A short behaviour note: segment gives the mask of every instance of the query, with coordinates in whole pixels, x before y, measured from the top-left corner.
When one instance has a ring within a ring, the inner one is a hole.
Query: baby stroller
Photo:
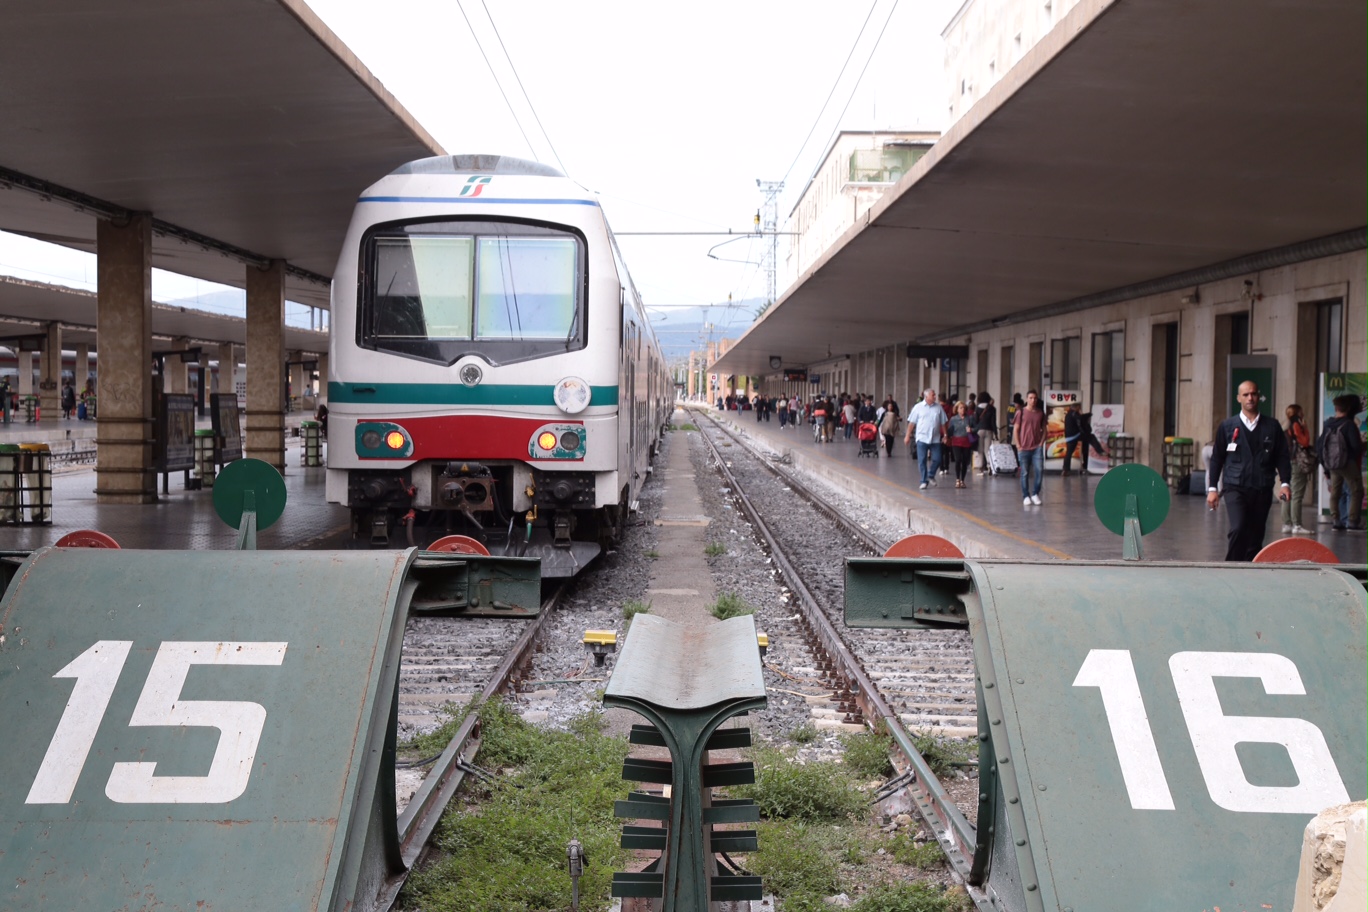
[[[864,422],[858,425],[857,434],[860,444],[860,449],[857,455],[862,456],[877,457],[879,450],[879,434],[877,425],[871,422]]]

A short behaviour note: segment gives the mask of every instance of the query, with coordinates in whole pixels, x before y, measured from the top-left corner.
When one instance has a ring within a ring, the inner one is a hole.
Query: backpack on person
[[[1342,469],[1349,465],[1352,449],[1345,430],[1350,426],[1350,421],[1340,420],[1330,422],[1323,431],[1317,447],[1322,465],[1329,470]]]

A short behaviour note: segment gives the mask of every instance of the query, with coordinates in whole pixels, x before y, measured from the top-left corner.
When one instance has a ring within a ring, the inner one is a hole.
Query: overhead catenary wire
[[[529,96],[521,80],[515,65],[504,43],[484,0],[480,0],[482,7],[503,53],[512,71],[519,88],[533,116],[536,123],[562,172],[568,176],[569,172],[560,158],[548,133],[543,125]]]
[[[868,24],[877,5],[878,0],[874,0],[844,62],[832,86],[811,127],[798,149],[793,161],[786,170],[782,180],[786,181],[801,157],[803,152],[821,120],[845,73],[850,61],[864,34]]]
[[[459,0],[456,5],[466,23],[474,41],[484,60],[507,107],[534,160],[537,154],[535,148],[528,137],[515,110],[512,105],[483,47],[481,42]]]

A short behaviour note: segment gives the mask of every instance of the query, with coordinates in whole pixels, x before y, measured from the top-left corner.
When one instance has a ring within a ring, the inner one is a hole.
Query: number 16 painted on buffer
[[[1250,677],[1260,679],[1268,695],[1304,695],[1306,691],[1295,664],[1285,656],[1271,653],[1193,652],[1174,653],[1168,664],[1196,757],[1213,803],[1233,812],[1316,814],[1330,806],[1346,803],[1350,800],[1321,729],[1306,719],[1283,717],[1228,716],[1223,713],[1213,680],[1218,677]],[[1132,808],[1143,810],[1172,810],[1176,807],[1158,753],[1129,650],[1092,649],[1074,679],[1073,687],[1098,687]],[[1238,743],[1275,743],[1285,747],[1299,780],[1296,786],[1257,786],[1248,781],[1235,748]]]

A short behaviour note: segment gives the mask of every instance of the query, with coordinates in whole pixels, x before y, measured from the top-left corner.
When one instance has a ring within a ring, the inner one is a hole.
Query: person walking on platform
[[[1028,390],[1023,406],[1017,409],[1013,423],[1012,443],[1017,450],[1020,470],[1019,474],[1024,506],[1041,504],[1040,492],[1042,483],[1046,429],[1046,417],[1036,390]]]
[[[996,440],[997,432],[997,414],[994,399],[985,391],[980,393],[979,400],[980,408],[977,414],[976,427],[975,431],[979,439],[979,450],[981,461],[981,467],[980,474],[985,476],[991,474],[990,450]]]
[[[1361,463],[1365,447],[1356,422],[1357,414],[1363,406],[1356,394],[1344,394],[1333,399],[1335,416],[1326,423],[1317,442],[1317,453],[1321,465],[1325,468],[1330,490],[1332,528],[1337,531],[1349,529],[1360,530],[1364,528],[1362,513],[1363,489]],[[1348,493],[1347,518],[1341,503],[1341,495],[1347,489]]]
[[[885,458],[891,458],[894,441],[900,422],[900,416],[890,396],[883,404],[878,411],[878,428],[884,442]]]
[[[915,439],[915,451],[920,473],[920,490],[936,484],[935,478],[940,467],[941,457],[941,444],[945,437],[947,422],[944,410],[936,401],[936,392],[931,387],[923,391],[923,400],[914,406],[909,416],[904,442],[910,446]]]
[[[1286,433],[1291,465],[1291,497],[1282,503],[1282,533],[1311,534],[1301,523],[1303,502],[1309,480],[1313,480],[1316,475],[1317,460],[1310,434],[1305,424],[1303,408],[1298,404],[1292,404],[1284,411],[1287,419]]]
[[[1222,421],[1218,427],[1207,475],[1209,509],[1215,510],[1219,499],[1225,498],[1229,525],[1226,561],[1251,561],[1263,545],[1268,514],[1272,504],[1272,486],[1276,475],[1281,482],[1279,496],[1283,500],[1290,499],[1291,466],[1285,433],[1275,419],[1259,414],[1260,392],[1254,381],[1244,381],[1238,388],[1240,413]]]
[[[847,397],[842,406],[842,414],[844,421],[844,438],[848,441],[851,439],[858,416],[858,410],[853,400]]]
[[[1080,465],[1079,474],[1086,475],[1090,474],[1087,468],[1089,449],[1100,457],[1107,455],[1092,429],[1091,413],[1081,413],[1081,406],[1075,403],[1066,412],[1064,426],[1066,448],[1062,476],[1071,476],[1072,457],[1077,447],[1080,457]]]
[[[955,488],[967,488],[965,479],[972,460],[972,447],[969,435],[972,429],[965,402],[957,402],[954,409],[955,413],[949,421],[946,432],[952,460],[954,464],[956,479]]]
[[[788,419],[788,396],[781,394],[777,402],[776,407],[778,414],[780,427],[781,431],[785,429]]]
[[[76,406],[76,395],[74,387],[71,381],[64,381],[61,391],[61,399],[62,417],[65,419],[70,419],[74,417],[74,413]]]

